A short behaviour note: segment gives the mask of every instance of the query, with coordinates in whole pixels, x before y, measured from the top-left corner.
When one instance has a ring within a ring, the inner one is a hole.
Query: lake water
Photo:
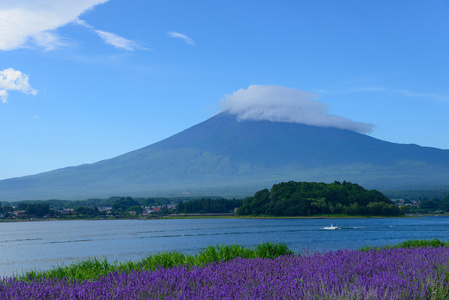
[[[434,238],[449,240],[449,217],[439,217],[362,219],[206,219],[160,220],[61,221],[0,223],[0,277],[9,276],[31,270],[45,270],[57,265],[66,265],[89,257],[106,258],[110,261],[138,260],[146,256],[160,252],[173,250],[193,254],[209,245],[224,244],[240,244],[253,247],[262,242],[284,242],[293,251],[325,251],[341,249],[355,249],[365,245],[380,246],[398,243],[410,239],[427,239]],[[322,230],[332,223],[338,225],[340,230]]]

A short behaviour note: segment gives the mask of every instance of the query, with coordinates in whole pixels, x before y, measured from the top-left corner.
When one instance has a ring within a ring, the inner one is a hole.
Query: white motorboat
[[[338,229],[338,226],[336,225],[331,224],[331,226],[325,227],[322,229],[329,230],[334,230]]]

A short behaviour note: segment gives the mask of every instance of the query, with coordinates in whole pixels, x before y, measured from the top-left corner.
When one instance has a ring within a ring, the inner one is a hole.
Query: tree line
[[[108,213],[104,210],[100,211],[99,207],[110,207],[109,216],[121,216],[126,215],[131,211],[135,212],[137,216],[143,213],[143,206],[171,204],[169,198],[140,198],[140,202],[130,197],[111,197],[107,199],[90,199],[82,201],[52,200],[42,201],[43,200],[31,201],[26,201],[10,203],[4,202],[4,206],[0,201],[0,217],[5,218],[17,218],[21,219],[34,217],[38,218],[49,217],[55,217],[68,219],[79,218],[86,218],[105,217]]]
[[[23,211],[26,215],[40,218],[46,215],[53,213],[55,213],[50,210],[50,208],[48,204],[38,203],[23,203],[19,204],[16,208],[8,205],[4,206],[2,206],[0,202],[0,214],[7,214],[11,213],[15,211]]]
[[[144,207],[155,207],[159,208],[157,212],[152,212],[153,216],[169,215],[174,213],[174,204],[180,202],[190,203],[191,201],[195,202],[198,198],[192,197],[161,197],[139,198],[113,196],[106,199],[101,199],[93,198],[85,200],[33,200],[13,202],[0,202],[0,219],[18,219],[53,217],[64,219],[119,217],[131,217],[140,216],[144,211]],[[221,198],[216,198],[220,203],[217,205],[213,203],[205,206],[201,206],[186,204],[187,210],[182,213],[193,212],[209,212],[210,208],[212,212],[227,212],[234,209],[233,203],[231,208],[223,204]],[[192,211],[191,206],[196,208]],[[199,198],[201,203],[204,200]],[[215,199],[209,199],[211,202]]]
[[[99,198],[91,198],[84,200],[60,200],[56,199],[42,200],[29,200],[23,201],[3,202],[3,206],[18,207],[19,205],[30,204],[44,204],[49,205],[49,209],[55,209],[68,208],[75,209],[79,207],[93,208],[98,207],[110,207],[116,202],[121,200],[125,198],[130,198],[132,197],[113,196],[105,199]],[[186,200],[186,198],[176,197],[169,198],[167,197],[150,197],[146,198],[140,197],[131,198],[136,201],[140,205],[146,206],[157,205],[167,205],[173,202],[177,203],[182,200]],[[1,208],[1,202],[0,205]]]
[[[295,216],[306,216],[328,214],[363,215],[384,216],[400,215],[399,207],[395,205],[392,201],[377,190],[367,190],[357,184],[344,181],[342,183],[337,181],[331,184],[312,182],[298,182],[290,181],[273,185],[272,190],[264,189],[256,192],[255,195],[244,200],[243,205],[238,210],[238,215]]]
[[[149,198],[111,197],[107,199],[90,199],[79,201],[56,200],[20,202],[13,205],[0,206],[0,214],[11,215],[11,211],[18,210],[26,211],[26,215],[40,217],[47,215],[52,216],[57,215],[57,211],[63,208],[73,208],[75,214],[68,217],[86,218],[101,217],[106,216],[106,211],[100,211],[99,207],[111,207],[108,216],[127,216],[131,211],[136,215],[142,214],[144,206],[156,206],[161,208],[156,214],[163,215],[175,213],[185,214],[194,213],[231,213],[238,207],[237,215],[245,216],[249,215],[286,216],[306,216],[331,214],[389,216],[398,215],[402,212],[392,201],[377,190],[367,190],[357,184],[344,181],[327,184],[315,182],[297,182],[291,181],[275,184],[270,190],[266,189],[258,191],[254,195],[243,200],[239,199],[207,198],[165,198],[161,197]],[[449,212],[449,195],[441,200],[432,199],[421,203],[422,207],[437,207]],[[176,204],[176,209],[169,208]]]
[[[430,213],[428,212],[437,213],[435,212],[448,213],[449,211],[449,195],[446,195],[440,199],[435,197],[436,198],[422,200],[420,201],[418,206],[416,207],[409,207],[408,212],[413,213]]]
[[[235,199],[227,200],[229,199],[214,199],[206,198],[208,199],[203,199],[191,201],[184,202],[184,201],[179,202],[176,207],[176,212],[179,213],[229,213],[234,212],[234,208],[237,208],[243,205],[243,200]]]

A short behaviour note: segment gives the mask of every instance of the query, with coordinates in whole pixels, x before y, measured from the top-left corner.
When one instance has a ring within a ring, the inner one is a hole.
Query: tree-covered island
[[[270,190],[264,189],[255,193],[255,195],[244,200],[243,206],[238,209],[238,214],[244,216],[250,215],[285,216],[308,216],[328,214],[337,214],[371,216],[396,216],[401,214],[399,207],[395,205],[392,201],[377,190],[367,190],[359,185],[344,181],[341,183],[337,181],[331,184],[312,182],[297,182],[292,181],[275,184]]]

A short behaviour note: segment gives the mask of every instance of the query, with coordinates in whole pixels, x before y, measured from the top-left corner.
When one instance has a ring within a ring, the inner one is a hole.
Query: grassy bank
[[[236,245],[209,247],[196,255],[185,255],[175,252],[169,252],[151,256],[137,263],[111,264],[105,261],[89,260],[64,268],[56,268],[44,273],[29,273],[21,278],[5,278],[0,283],[0,299],[386,299],[449,299],[449,243],[437,240],[413,240],[386,247],[367,247],[357,250],[342,250],[306,255],[295,255],[283,244],[263,244],[251,249]]]
[[[246,258],[275,258],[281,256],[292,255],[294,254],[284,243],[263,243],[254,248],[250,248],[239,245],[224,245],[210,246],[195,255],[189,255],[174,251],[161,253],[149,256],[137,262],[132,261],[121,263],[93,258],[75,263],[68,266],[59,266],[45,272],[31,271],[18,278],[29,281],[45,277],[50,278],[68,278],[80,281],[83,280],[92,280],[113,272],[123,272],[128,273],[132,271],[149,270],[153,271],[159,268],[165,268],[174,267],[182,265],[189,267],[197,267],[215,262],[228,261],[237,257]]]
[[[189,268],[202,266],[215,262],[229,261],[235,258],[275,258],[281,256],[289,256],[295,254],[283,243],[267,243],[259,244],[256,248],[245,247],[241,245],[222,245],[210,246],[194,255],[184,254],[176,251],[164,252],[148,256],[139,261],[129,261],[121,263],[115,262],[111,262],[106,259],[102,260],[92,258],[75,263],[68,266],[57,266],[47,271],[30,271],[21,276],[15,276],[25,281],[33,280],[45,277],[50,278],[68,278],[80,281],[83,280],[93,280],[101,276],[105,276],[114,272],[123,272],[128,273],[132,271],[149,270],[153,271],[159,268],[167,268],[181,266],[185,266]],[[433,247],[449,247],[449,242],[436,239],[429,240],[409,240],[398,244],[381,247],[363,246],[359,250],[363,252],[374,250],[378,251],[382,250],[404,248]],[[300,257],[300,252],[296,254]]]
[[[449,247],[449,241],[442,241],[438,239],[432,239],[428,240],[423,239],[419,240],[408,240],[401,243],[395,245],[391,245],[380,247],[365,246],[360,248],[361,251],[380,250],[388,249],[409,248],[430,247],[435,247],[433,248],[442,247]]]

